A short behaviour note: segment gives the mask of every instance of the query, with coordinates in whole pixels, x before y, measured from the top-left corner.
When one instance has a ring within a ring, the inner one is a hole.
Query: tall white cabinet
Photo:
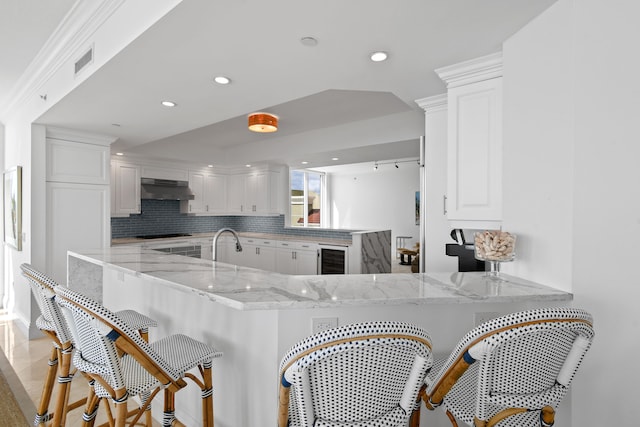
[[[425,199],[423,256],[425,271],[457,271],[457,258],[445,255],[445,244],[454,242],[449,235],[452,228],[473,229],[497,229],[501,227],[502,214],[502,56],[498,53],[438,69],[437,74],[447,83],[447,93],[417,100],[417,104],[425,110],[425,135],[423,148],[425,169],[421,190]]]
[[[448,119],[447,128],[447,188],[445,204],[446,215],[453,228],[499,228],[502,217],[502,59],[501,52],[439,69],[435,71],[447,84]]]
[[[425,198],[423,219],[424,244],[421,248],[421,255],[424,259],[424,268],[425,272],[442,271],[457,271],[457,259],[445,254],[445,244],[453,242],[449,234],[451,228],[447,217],[445,200],[447,189],[447,126],[448,106],[446,93],[415,101],[425,112],[425,134],[423,150],[425,167],[421,191]]]
[[[46,140],[46,270],[58,283],[66,283],[67,271],[67,251],[88,248],[108,247],[110,243],[110,163],[109,146],[113,139],[84,133],[53,128],[47,128]]]

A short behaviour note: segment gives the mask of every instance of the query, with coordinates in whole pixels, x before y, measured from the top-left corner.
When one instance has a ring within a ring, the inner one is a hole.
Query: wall
[[[420,188],[419,166],[416,162],[399,163],[396,169],[393,164],[380,164],[377,171],[373,171],[373,163],[368,163],[363,166],[352,166],[348,168],[331,170],[328,181],[331,209],[331,225],[335,228],[358,229],[363,230],[392,229],[392,244],[395,248],[395,236],[411,236],[405,246],[412,246],[419,241],[419,227],[416,223],[415,216],[415,194]]]
[[[571,5],[561,1],[506,42],[503,49],[504,135],[503,228],[517,235],[517,262],[505,266],[504,270],[570,292],[572,278],[571,271],[572,243],[573,157],[574,151],[573,86],[571,82],[574,76],[572,52]]]
[[[638,257],[637,243],[640,239],[640,199],[637,194],[640,172],[636,162],[640,158],[639,131],[637,114],[640,109],[640,63],[635,53],[640,34],[635,18],[640,14],[640,4],[629,0],[617,2],[615,7],[597,0],[562,0],[505,43],[505,173],[505,228],[524,232],[526,251],[513,266],[526,278],[546,277],[549,282],[571,290],[575,296],[574,305],[591,311],[595,319],[596,339],[574,383],[572,394],[572,426],[631,425],[636,424],[634,382],[635,356],[639,353],[637,309],[640,289],[634,268]],[[541,153],[536,154],[531,145],[539,147]],[[559,232],[554,240],[548,232]],[[515,192],[528,195],[516,197]]]
[[[19,273],[19,264],[30,261],[30,255],[32,246],[31,237],[32,223],[31,208],[33,199],[31,195],[45,199],[44,184],[44,173],[42,173],[42,186],[34,188],[32,184],[32,170],[30,166],[33,153],[37,152],[37,148],[33,151],[30,144],[32,133],[31,125],[26,123],[20,116],[13,122],[6,123],[5,132],[4,170],[16,166],[22,166],[22,231],[26,236],[22,244],[22,251],[4,245],[4,284],[7,295],[6,302],[9,309],[19,320],[18,324],[29,338],[35,336],[35,319],[38,313],[37,309],[33,310],[30,289],[22,279]],[[44,133],[39,133],[37,126],[33,131],[33,138],[42,137],[42,142],[44,146]],[[38,217],[40,212],[35,212]]]
[[[50,106],[56,103],[103,65],[125,46],[182,0],[145,0],[134,2],[111,2],[107,5],[90,2],[80,2],[71,19],[65,21],[68,33],[55,33],[58,44],[46,44],[48,49],[40,54],[30,67],[31,74],[25,75],[21,81],[23,85],[3,116],[4,132],[3,170],[12,166],[19,165],[23,167],[23,232],[25,236],[22,251],[5,248],[3,260],[4,274],[4,285],[11,295],[8,305],[19,320],[18,324],[31,337],[38,333],[34,320],[39,313],[25,280],[20,276],[19,267],[22,262],[31,262],[36,268],[44,270],[46,259],[45,128],[34,123]],[[81,75],[73,76],[73,61],[93,42],[96,54],[93,63],[83,70]],[[47,94],[46,101],[41,98],[41,94]]]

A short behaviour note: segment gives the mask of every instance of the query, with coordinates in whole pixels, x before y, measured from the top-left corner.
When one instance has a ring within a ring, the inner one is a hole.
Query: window
[[[310,171],[306,170],[291,170],[290,175],[290,227],[313,227],[317,228],[325,226],[327,221],[325,207],[325,174],[321,172]]]

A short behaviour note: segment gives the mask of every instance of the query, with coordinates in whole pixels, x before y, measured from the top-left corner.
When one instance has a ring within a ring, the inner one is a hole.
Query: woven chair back
[[[366,425],[371,427],[405,425],[416,406],[416,400],[426,374],[432,363],[431,341],[427,332],[414,325],[396,322],[371,322],[343,326],[314,335],[300,342],[289,351],[282,360],[280,368],[285,382],[291,385],[289,408],[289,426],[327,426],[336,425],[347,426]]]
[[[474,419],[487,420],[506,408],[525,408],[540,409],[546,406],[556,408],[567,392],[575,374],[594,337],[592,316],[582,309],[570,308],[546,308],[515,313],[492,320],[477,327],[465,335],[440,371],[434,382],[427,390],[428,395],[433,396],[436,389],[446,382],[447,371],[452,369],[458,361],[466,359],[473,362],[444,397],[444,403],[447,409],[459,419],[470,425],[474,425]],[[508,417],[499,423],[499,427],[516,426],[540,426],[539,412],[530,411]]]
[[[53,331],[57,335],[58,344],[71,342],[72,338],[67,324],[59,307],[54,301],[55,293],[54,289],[59,286],[54,280],[32,267],[30,264],[25,263],[20,266],[22,271],[22,275],[26,278],[30,286],[32,293],[41,312],[41,317],[37,321],[37,326],[41,329]]]

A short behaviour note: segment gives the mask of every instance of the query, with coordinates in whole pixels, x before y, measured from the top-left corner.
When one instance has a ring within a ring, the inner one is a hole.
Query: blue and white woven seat
[[[61,307],[74,338],[76,349],[73,360],[77,368],[96,381],[94,388],[95,396],[91,396],[87,404],[84,417],[88,426],[94,417],[101,399],[109,399],[115,403],[116,425],[123,425],[127,417],[126,404],[129,396],[143,395],[145,402],[131,422],[135,423],[145,409],[145,405],[160,391],[164,389],[164,405],[163,426],[182,425],[175,417],[174,394],[187,385],[184,378],[191,378],[201,389],[203,426],[213,427],[212,360],[223,355],[213,347],[181,334],[172,335],[152,343],[148,343],[140,338],[125,322],[98,303],[68,288],[55,288],[57,302]],[[190,370],[198,368],[202,378],[197,378]]]
[[[511,314],[483,323],[465,335],[448,358],[436,361],[425,383],[427,387],[424,399],[428,410],[442,405],[453,426],[457,426],[457,420],[474,427],[536,427],[553,425],[557,406],[566,395],[574,376],[591,344],[594,336],[592,316],[584,310],[573,308],[545,308],[525,311]]]
[[[333,328],[311,336],[295,345],[286,353],[280,365],[279,427],[327,427],[331,426],[352,427],[373,427],[406,426],[410,419],[413,427],[419,423],[420,392],[427,372],[432,364],[431,342],[428,333],[419,327],[410,324],[397,322],[368,322]]]
[[[53,427],[63,426],[66,421],[66,414],[70,408],[81,406],[86,399],[69,404],[69,390],[74,373],[71,367],[71,361],[73,348],[71,335],[60,309],[53,299],[55,295],[54,289],[59,286],[55,281],[29,264],[25,263],[20,266],[23,275],[27,280],[31,288],[32,293],[42,314],[36,319],[36,326],[46,335],[52,339],[52,349],[48,364],[47,376],[43,385],[43,389],[33,425],[43,425],[49,421]],[[146,339],[148,332],[148,328],[157,326],[156,321],[133,310],[126,310],[115,313],[133,329],[138,331]],[[49,407],[57,376],[58,386],[57,400],[53,412],[49,412]]]

